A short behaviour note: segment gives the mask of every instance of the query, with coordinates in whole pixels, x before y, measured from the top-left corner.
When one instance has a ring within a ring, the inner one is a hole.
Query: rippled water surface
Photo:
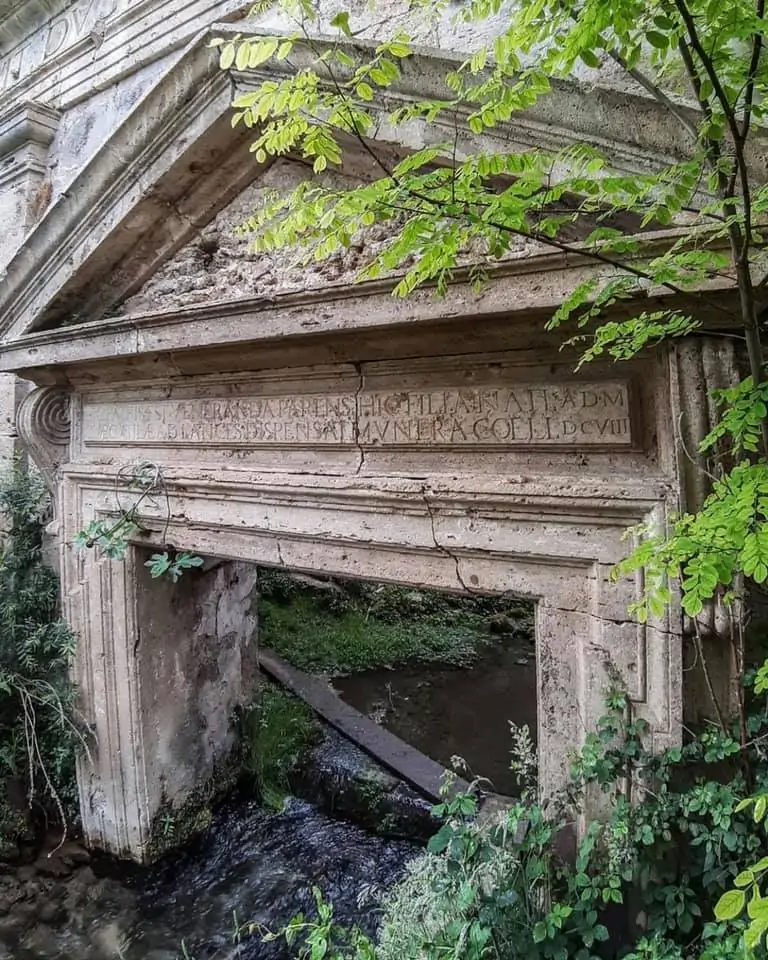
[[[204,836],[183,857],[156,868],[150,875],[132,882],[140,889],[137,904],[138,919],[132,930],[126,960],[144,960],[149,956],[173,956],[183,936],[197,960],[209,960],[214,957],[240,957],[245,960],[286,955],[274,945],[263,945],[256,937],[240,945],[238,953],[232,947],[233,915],[275,928],[301,910],[308,911],[312,906],[311,886],[318,886],[333,903],[337,917],[344,922],[354,921],[374,933],[377,921],[375,903],[381,892],[393,883],[417,848],[409,842],[384,840],[346,822],[332,819],[307,803],[291,800],[283,814],[270,813],[253,803],[224,810]]]
[[[232,935],[236,922],[255,921],[275,930],[300,911],[313,912],[312,886],[319,887],[342,923],[356,923],[373,934],[378,922],[377,903],[383,890],[394,883],[418,847],[409,841],[383,839],[345,821],[331,818],[311,804],[291,798],[282,813],[269,812],[252,801],[233,802],[215,815],[212,825],[185,850],[146,870],[106,861],[79,867],[70,876],[25,878],[24,869],[0,877],[0,960],[175,960],[182,957],[182,940],[193,960],[273,960],[289,956],[283,943],[263,944],[257,935],[237,944]]]

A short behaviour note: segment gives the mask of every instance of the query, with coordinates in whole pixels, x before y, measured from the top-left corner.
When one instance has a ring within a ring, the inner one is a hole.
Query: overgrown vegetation
[[[259,618],[261,643],[305,671],[333,676],[414,662],[434,662],[464,666],[472,664],[487,645],[504,637],[528,641],[533,635],[531,604],[490,597],[464,597],[361,581],[309,579],[273,570],[262,570],[259,577]]]
[[[337,947],[330,908],[315,922],[289,927],[291,941],[308,932],[305,956],[386,957],[387,922],[418,958],[591,957],[606,934],[600,915],[604,904],[631,902],[638,935],[633,957],[648,960],[764,956],[768,905],[762,895],[765,801],[764,712],[750,712],[747,693],[763,694],[749,682],[744,624],[751,589],[768,582],[768,417],[762,316],[766,283],[765,238],[768,190],[759,157],[764,153],[768,69],[765,0],[536,0],[506,6],[501,0],[471,0],[452,15],[473,30],[474,52],[445,75],[442,89],[429,98],[390,98],[414,49],[414,9],[420,34],[450,13],[447,1],[413,4],[403,16],[377,21],[377,43],[365,47],[351,9],[340,9],[331,22],[337,37],[319,44],[320,10],[312,0],[283,0],[281,5],[296,25],[280,36],[239,35],[218,40],[222,68],[242,72],[270,63],[270,78],[235,97],[233,123],[251,127],[256,160],[296,153],[311,161],[317,174],[341,164],[349,142],[369,155],[376,174],[350,189],[325,180],[308,180],[287,196],[275,196],[243,225],[258,251],[295,250],[299,263],[323,259],[353,244],[370,225],[387,223],[390,239],[375,246],[359,278],[394,275],[394,294],[405,297],[426,283],[444,293],[463,262],[476,285],[485,283],[492,263],[511,254],[520,239],[594,265],[548,320],[582,351],[581,361],[632,358],[673,338],[699,333],[738,338],[748,376],[716,396],[721,418],[700,446],[711,492],[666,528],[637,530],[639,545],[617,571],[618,576],[644,571],[645,593],[634,611],[640,620],[661,616],[678,595],[691,624],[698,669],[708,672],[699,620],[713,604],[725,611],[727,624],[718,641],[728,646],[742,690],[735,729],[706,676],[718,723],[682,747],[654,757],[643,746],[645,731],[622,696],[613,695],[606,719],[588,736],[562,809],[529,807],[531,826],[523,846],[509,850],[516,812],[493,828],[471,819],[471,798],[451,800],[419,889],[430,891],[430,904],[415,918],[404,908],[417,902],[417,892],[387,916],[378,947],[354,933]],[[508,150],[505,125],[572,76],[578,63],[598,71],[607,62],[654,102],[678,155],[659,159],[658,169],[622,170],[590,143],[559,150]],[[550,841],[586,790],[602,791],[609,806],[606,824],[591,824],[573,866],[555,859]],[[382,123],[412,145],[419,123],[430,128],[429,146],[392,161],[370,145]],[[399,926],[410,915],[415,927],[409,933]]]
[[[43,561],[43,532],[48,503],[47,492],[40,476],[16,462],[10,475],[0,481],[0,506],[5,532],[0,555],[0,790],[0,853],[12,854],[17,840],[30,832],[33,821],[44,827],[50,818],[64,830],[77,819],[75,763],[77,749],[87,749],[86,734],[75,710],[76,690],[68,675],[76,639],[58,612],[58,584],[56,575]],[[14,804],[14,787],[20,787],[27,802],[26,812]]]
[[[312,0],[281,0],[290,24],[283,36],[240,35],[218,40],[222,68],[246,71],[270,62],[271,78],[235,97],[233,121],[251,128],[256,159],[297,153],[312,162],[316,174],[341,163],[349,142],[368,154],[376,171],[372,179],[349,188],[321,179],[308,180],[287,196],[275,196],[242,226],[258,251],[295,250],[299,263],[323,259],[356,242],[368,225],[387,223],[390,239],[375,246],[359,278],[393,276],[394,295],[406,296],[426,283],[445,293],[462,263],[478,287],[521,240],[592,265],[549,319],[586,361],[633,358],[669,340],[698,333],[738,340],[747,376],[714,396],[721,416],[699,449],[710,493],[663,529],[636,530],[636,548],[615,575],[644,574],[645,592],[633,611],[641,621],[661,616],[680,599],[719,723],[685,747],[654,759],[643,750],[639,726],[615,711],[587,740],[574,788],[601,787],[611,799],[610,823],[591,826],[575,870],[533,853],[542,884],[533,925],[519,904],[532,904],[527,893],[498,880],[456,888],[444,930],[422,943],[421,958],[516,956],[510,944],[520,932],[526,957],[588,957],[593,951],[600,920],[581,906],[623,901],[631,888],[648,935],[635,947],[637,958],[764,956],[768,905],[761,891],[766,862],[760,855],[767,804],[760,731],[743,695],[734,732],[708,671],[702,635],[708,609],[718,606],[726,626],[713,640],[727,646],[742,691],[749,689],[745,626],[751,592],[768,582],[768,398],[764,348],[768,188],[763,167],[768,70],[765,0],[536,0],[508,5],[501,0],[472,0],[451,14],[447,0],[412,4],[400,18],[388,14],[373,45],[361,44],[351,8],[338,11],[331,22],[337,36],[319,43],[320,9]],[[509,152],[506,125],[570,78],[579,64],[596,71],[609,63],[629,88],[643,88],[672,137],[678,155],[658,159],[658,169],[622,170],[593,144]],[[403,62],[415,52],[412,39],[448,16],[473,29],[474,52],[447,72],[441,89],[424,98],[389,97],[401,80]],[[496,844],[477,834],[460,809],[451,811],[452,837],[444,853],[459,871],[463,857],[497,857]],[[370,145],[382,123],[412,145],[419,123],[429,128],[428,146],[391,161]],[[330,928],[326,916],[310,952],[314,958]],[[355,945],[338,955],[371,956],[372,947]]]
[[[404,878],[385,898],[377,940],[334,924],[333,909],[317,890],[318,916],[297,916],[280,932],[265,931],[259,924],[246,924],[238,934],[285,939],[298,957],[316,960],[585,960],[617,955],[629,960],[729,960],[745,954],[742,939],[748,921],[738,911],[718,922],[714,912],[724,887],[734,880],[742,887],[747,886],[742,864],[765,848],[765,830],[741,801],[748,789],[737,729],[728,735],[713,726],[684,746],[654,756],[643,745],[647,724],[632,718],[630,703],[622,693],[609,694],[606,713],[573,764],[570,787],[543,807],[533,800],[536,783],[523,783],[523,801],[491,819],[478,818],[476,784],[470,793],[451,795],[448,782],[444,801],[433,811],[442,823],[425,852],[411,863]],[[558,855],[558,835],[570,829],[584,791],[598,789],[607,803],[606,820],[590,824],[573,860]],[[750,708],[750,770],[763,790],[768,782],[768,715],[764,697],[757,697]],[[630,927],[609,939],[608,914],[613,906],[624,912]],[[515,757],[516,769],[532,770],[530,758]],[[765,957],[765,950],[758,945],[752,956]]]
[[[256,701],[240,714],[239,727],[242,773],[256,790],[263,803],[277,810],[282,809],[286,797],[291,791],[291,772],[298,768],[310,749],[320,739],[320,728],[313,712],[305,703],[283,689],[263,680]]]

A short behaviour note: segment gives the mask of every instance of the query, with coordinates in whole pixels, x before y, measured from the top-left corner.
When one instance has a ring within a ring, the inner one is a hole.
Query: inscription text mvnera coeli
[[[534,385],[464,389],[441,389],[270,396],[260,395],[113,403],[88,402],[84,407],[82,436],[85,444],[241,447],[268,445],[449,446],[474,445],[534,446],[543,445],[614,446],[632,443],[627,384],[613,382],[600,384]]]

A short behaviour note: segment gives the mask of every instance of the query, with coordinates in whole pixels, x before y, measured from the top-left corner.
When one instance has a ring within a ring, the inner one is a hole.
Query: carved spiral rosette
[[[43,474],[49,486],[53,488],[56,472],[61,464],[68,459],[71,430],[70,393],[60,388],[47,387],[34,390],[23,400],[17,413],[17,429],[22,442],[27,451]]]

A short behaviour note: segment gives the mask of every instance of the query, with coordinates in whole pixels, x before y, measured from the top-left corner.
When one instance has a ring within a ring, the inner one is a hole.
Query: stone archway
[[[195,692],[188,634],[161,615],[174,604],[167,587],[150,582],[134,552],[163,542],[224,559],[454,590],[519,594],[536,600],[541,789],[551,792],[564,782],[568,756],[601,714],[603,687],[618,675],[627,685],[639,715],[647,717],[658,747],[678,741],[681,719],[680,627],[673,620],[638,626],[625,614],[639,584],[610,584],[609,567],[622,556],[624,531],[638,522],[662,522],[676,495],[665,410],[678,407],[665,358],[638,363],[621,378],[608,368],[575,378],[561,358],[525,364],[518,351],[429,357],[430,337],[418,359],[174,377],[159,358],[155,380],[116,383],[106,364],[101,382],[79,382],[71,393],[44,387],[26,400],[23,419],[25,436],[38,461],[55,470],[65,611],[81,639],[76,670],[99,742],[95,764],[80,771],[84,827],[92,844],[141,859],[163,797],[182,802],[211,761],[200,734],[222,703]],[[147,531],[124,563],[74,549],[73,536],[93,518],[116,516],[115,485],[120,468],[138,456],[162,467],[170,499],[170,523],[158,505],[141,508]],[[233,702],[249,637],[219,637],[221,699]],[[176,691],[179,709],[157,707],[168,690]],[[517,421],[499,410],[533,404]],[[71,409],[71,436],[63,434],[65,407]],[[186,707],[190,699],[205,706],[191,719]],[[488,412],[497,412],[495,433]]]

